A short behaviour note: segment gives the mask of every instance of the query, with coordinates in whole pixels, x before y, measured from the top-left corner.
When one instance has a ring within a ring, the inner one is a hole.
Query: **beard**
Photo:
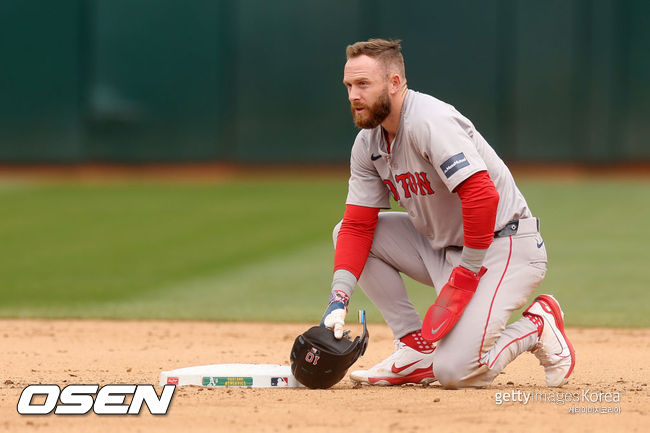
[[[390,113],[391,109],[391,99],[390,101],[388,90],[381,94],[375,103],[370,106],[363,104],[351,105],[351,108],[353,120],[356,126],[362,129],[371,129],[376,127],[384,121]],[[367,110],[363,113],[356,113],[354,108],[364,108]],[[367,118],[362,117],[367,111]]]

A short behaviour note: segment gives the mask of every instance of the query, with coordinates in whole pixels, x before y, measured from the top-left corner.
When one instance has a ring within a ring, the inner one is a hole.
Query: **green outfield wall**
[[[393,2],[385,0],[273,1],[251,0],[9,0],[0,2],[0,162],[166,161],[321,162],[346,161],[355,133],[341,79],[346,44],[371,37],[402,38],[409,88],[429,93],[451,103],[470,118],[502,156],[509,160],[612,162],[650,160],[650,2],[639,0],[482,0]]]

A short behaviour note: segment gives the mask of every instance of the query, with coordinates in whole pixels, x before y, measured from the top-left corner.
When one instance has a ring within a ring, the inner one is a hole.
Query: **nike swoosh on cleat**
[[[377,155],[371,154],[371,160],[374,161],[375,161],[381,158],[381,155]]]
[[[431,366],[425,368],[417,369],[407,375],[398,377],[368,377],[368,383],[372,385],[401,385],[407,383],[430,383],[436,380]]]
[[[396,367],[395,362],[391,368],[391,371],[396,374],[398,374],[410,367],[419,362],[419,360],[416,360],[416,361],[409,364],[407,364],[401,367]]]
[[[558,353],[554,353],[556,356],[564,358],[571,355],[571,351],[567,343],[566,344],[567,338],[564,332],[564,325],[561,310],[559,306],[556,302],[552,306],[550,302],[546,300],[540,303],[540,304],[545,311],[553,315],[553,319],[556,326],[552,328],[553,334],[561,348],[561,351]],[[556,314],[553,307],[560,312]]]
[[[564,358],[568,356],[570,356],[570,350],[567,344],[562,343],[562,339],[566,339],[567,338],[563,335],[559,336],[555,333],[555,338],[556,338],[561,348],[561,350],[559,353],[555,353],[556,356]]]

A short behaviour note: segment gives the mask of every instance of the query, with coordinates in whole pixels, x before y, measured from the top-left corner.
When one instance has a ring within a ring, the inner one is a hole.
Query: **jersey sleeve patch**
[[[448,179],[453,175],[459,170],[470,165],[470,164],[463,152],[461,152],[451,157],[441,164],[440,167],[443,173],[446,177]]]

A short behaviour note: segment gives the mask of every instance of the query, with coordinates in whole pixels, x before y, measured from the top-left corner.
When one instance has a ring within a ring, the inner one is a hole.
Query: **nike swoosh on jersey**
[[[396,374],[398,374],[410,367],[419,362],[421,360],[417,360],[409,364],[407,364],[401,367],[397,367],[395,363],[393,365],[391,368],[391,371]]]
[[[537,243],[537,248],[541,248],[543,246],[544,242],[544,241],[543,239],[541,243]]]
[[[381,155],[377,155],[371,154],[371,160],[374,161],[375,161],[381,158]]]

